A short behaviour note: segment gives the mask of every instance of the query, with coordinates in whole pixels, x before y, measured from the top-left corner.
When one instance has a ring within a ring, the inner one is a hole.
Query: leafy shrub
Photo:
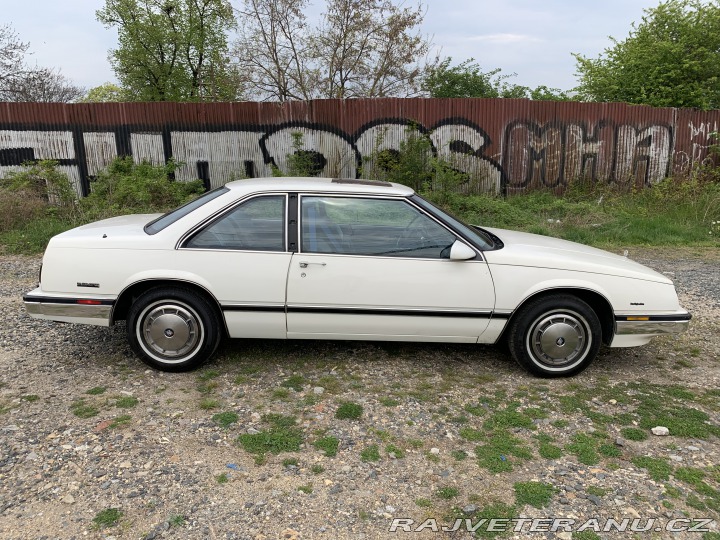
[[[204,186],[200,180],[188,182],[176,182],[169,179],[179,165],[171,160],[167,165],[153,165],[147,162],[136,164],[131,157],[121,157],[115,159],[106,169],[100,172],[91,186],[91,193],[81,201],[81,207],[88,221],[124,214],[137,213],[152,213],[166,211],[185,203],[204,191]]]
[[[45,160],[23,165],[20,169],[8,172],[0,181],[0,232],[6,232],[35,220],[45,217],[55,217],[66,220],[71,223],[77,218],[77,207],[76,194],[67,176],[57,168],[57,161]]]

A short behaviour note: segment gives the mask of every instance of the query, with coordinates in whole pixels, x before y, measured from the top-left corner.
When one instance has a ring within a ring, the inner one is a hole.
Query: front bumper
[[[639,315],[630,315],[616,316],[616,335],[656,335],[682,333],[689,327],[691,317],[690,313],[685,312],[683,313],[668,315],[651,315],[647,316]]]
[[[33,318],[63,322],[104,326],[110,326],[114,299],[102,298],[55,296],[44,294],[38,288],[24,295],[23,300],[27,313]]]

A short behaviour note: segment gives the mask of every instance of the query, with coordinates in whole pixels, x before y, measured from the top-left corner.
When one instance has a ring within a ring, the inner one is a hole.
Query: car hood
[[[115,247],[119,244],[136,242],[139,237],[147,239],[149,235],[144,232],[145,225],[162,214],[135,214],[110,218],[86,224],[64,232],[54,237],[51,241],[52,247],[79,247],[92,248]]]
[[[669,278],[626,257],[581,244],[546,236],[501,229],[482,227],[501,239],[504,244],[502,249],[483,253],[490,265],[507,265],[545,268],[576,271],[625,277],[668,284],[673,282]]]

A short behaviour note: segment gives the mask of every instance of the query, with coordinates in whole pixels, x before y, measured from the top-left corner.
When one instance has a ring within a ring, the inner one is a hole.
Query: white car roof
[[[246,179],[229,182],[225,186],[233,190],[239,190],[250,192],[268,190],[281,190],[307,192],[327,192],[348,193],[375,194],[401,196],[411,196],[415,191],[411,188],[400,184],[385,182],[373,181],[358,179],[347,179],[292,177],[271,177],[263,178]]]

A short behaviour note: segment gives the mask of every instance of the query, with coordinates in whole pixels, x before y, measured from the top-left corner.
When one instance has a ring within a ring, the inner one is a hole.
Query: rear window
[[[204,194],[198,198],[170,212],[163,215],[147,224],[144,228],[145,232],[150,235],[156,234],[185,216],[199,208],[205,204],[222,195],[229,191],[229,188],[223,186],[215,189]]]

